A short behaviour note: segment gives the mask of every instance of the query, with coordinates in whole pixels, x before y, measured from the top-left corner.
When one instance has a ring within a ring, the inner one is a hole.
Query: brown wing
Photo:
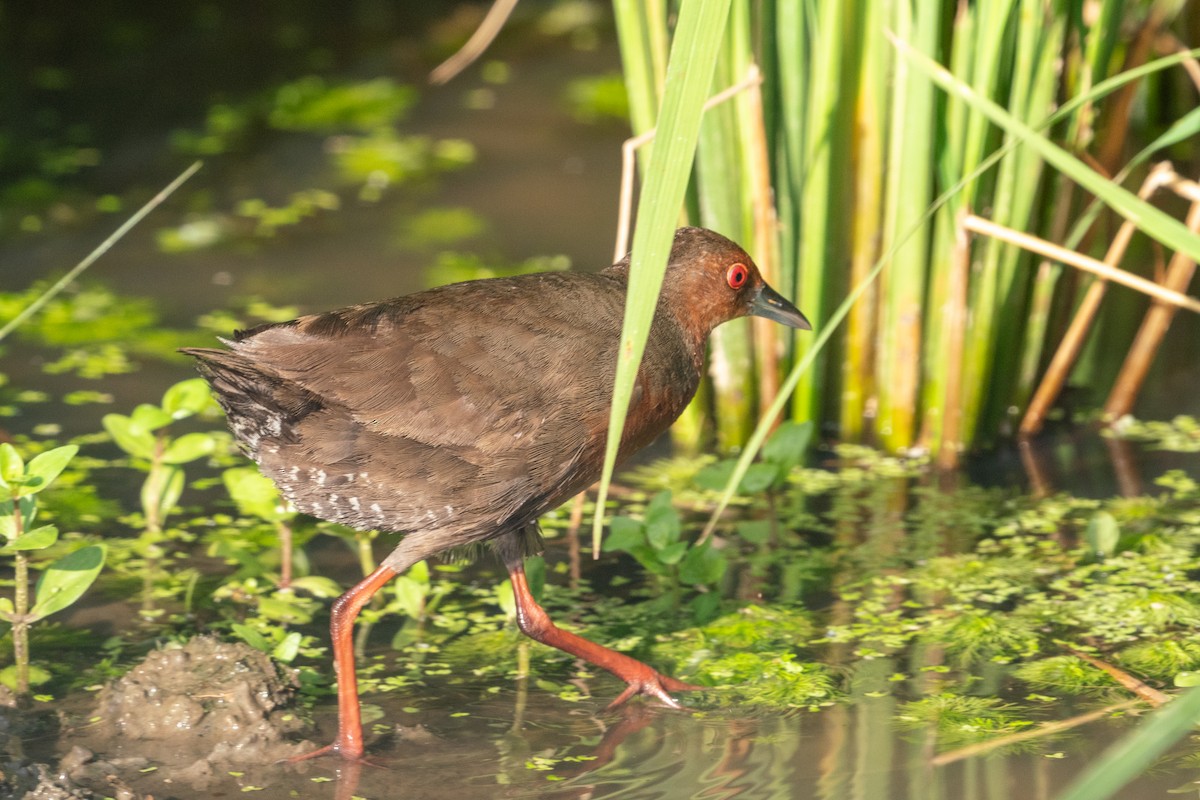
[[[401,530],[435,529],[469,517],[485,529],[521,523],[591,482],[591,468],[606,419],[624,293],[598,290],[595,276],[549,275],[488,286],[462,284],[380,305],[352,308],[254,332],[233,345],[236,353],[277,378],[290,391],[321,399],[301,417],[281,426],[286,434],[259,445],[258,460],[297,507],[321,517],[353,525]],[[511,293],[513,303],[496,300]]]

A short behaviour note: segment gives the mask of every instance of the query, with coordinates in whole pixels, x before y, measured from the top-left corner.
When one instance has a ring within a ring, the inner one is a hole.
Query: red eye
[[[727,283],[733,289],[739,289],[744,286],[749,276],[749,272],[746,266],[740,263],[735,263],[727,270]]]

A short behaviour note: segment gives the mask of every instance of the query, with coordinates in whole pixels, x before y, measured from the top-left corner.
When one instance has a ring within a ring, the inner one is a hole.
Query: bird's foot
[[[362,747],[349,746],[336,741],[335,742],[312,751],[289,757],[283,763],[293,764],[328,755],[340,757],[347,764],[363,765],[382,768],[380,764],[371,761],[364,756]]]
[[[620,706],[632,697],[639,694],[653,697],[665,706],[675,709],[685,708],[669,692],[702,690],[707,687],[690,684],[662,674],[646,666],[645,671],[634,677],[626,679],[628,684],[625,690],[607,706],[606,710],[611,710]]]

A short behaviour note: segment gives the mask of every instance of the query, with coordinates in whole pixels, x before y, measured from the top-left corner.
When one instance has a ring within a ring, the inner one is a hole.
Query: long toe
[[[685,708],[668,692],[679,691],[692,691],[701,690],[706,687],[686,683],[651,670],[649,674],[630,681],[624,691],[607,706],[606,710],[611,710],[620,706],[632,697],[639,694],[650,696],[666,706],[675,709]]]

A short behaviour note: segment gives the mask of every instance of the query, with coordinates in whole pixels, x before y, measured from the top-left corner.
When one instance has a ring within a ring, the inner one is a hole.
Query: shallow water
[[[896,721],[898,703],[936,690],[934,683],[916,677],[898,686],[888,676],[921,667],[884,658],[841,663],[839,676],[852,688],[847,701],[813,710],[761,712],[700,700],[696,714],[651,708],[636,702],[616,713],[602,710],[621,687],[604,674],[580,686],[589,699],[566,703],[536,681],[566,678],[535,670],[527,679],[457,675],[363,700],[382,709],[369,753],[376,765],[353,770],[327,758],[292,766],[238,764],[201,787],[178,776],[197,756],[124,769],[120,777],[135,793],[159,798],[215,797],[612,798],[909,798],[913,800],[1051,798],[1106,745],[1131,727],[1127,717],[1095,722],[1016,752],[1003,752],[935,767],[933,732],[901,730]],[[501,44],[499,51],[513,67],[512,79],[504,85],[484,85],[474,71],[446,87],[428,90],[406,127],[434,136],[464,136],[478,148],[478,162],[427,187],[424,205],[468,205],[490,221],[489,232],[471,246],[512,260],[565,252],[578,269],[599,269],[611,260],[621,129],[614,125],[586,125],[573,121],[556,101],[568,77],[616,68],[616,47],[607,39],[594,51]],[[182,325],[247,293],[313,310],[401,294],[423,287],[428,256],[394,246],[396,222],[414,207],[412,197],[397,193],[376,204],[356,203],[265,246],[164,257],[153,245],[153,229],[183,220],[187,203],[174,200],[97,265],[93,273],[119,291],[154,297],[167,322]],[[1013,450],[971,468],[980,483],[1049,491],[1064,489],[1096,496],[1149,491],[1152,478],[1172,466],[1198,473],[1196,458],[1134,454],[1133,470],[1093,433],[1052,433],[1033,454]],[[249,186],[251,195],[278,199],[310,185],[323,168],[320,146],[285,140],[242,159],[221,160],[195,180],[218,193]],[[65,715],[59,734],[39,729],[10,742],[8,750],[53,764],[78,743],[109,759],[141,755],[137,743],[96,739],[89,727],[91,695],[77,695],[38,706]],[[98,222],[48,238],[20,237],[0,244],[0,263],[21,265],[0,275],[6,289],[79,259],[110,227]],[[184,363],[149,362],[136,374],[105,380],[122,412],[192,373]],[[104,636],[136,629],[136,608],[109,595],[91,596],[68,621]],[[107,190],[165,182],[176,167],[139,157],[138,144],[124,144]],[[74,385],[71,379],[41,375],[38,352],[18,348],[4,368],[16,382],[56,393]],[[1136,800],[1163,796],[1196,777],[1183,769],[1145,774],[1118,796]],[[354,566],[342,549],[313,546],[314,571],[350,583]],[[412,81],[429,65],[388,57],[377,36],[350,71],[389,63]],[[386,644],[392,631],[382,624],[371,638],[370,655],[398,673],[404,664]],[[65,434],[96,431],[101,410],[88,406],[64,421]],[[332,702],[319,703],[313,743],[333,737]],[[495,93],[491,109],[466,109],[462,98],[474,88]],[[1195,412],[1200,393],[1175,392],[1172,413]],[[21,430],[62,413],[36,410],[12,426]],[[1077,700],[1077,707],[1056,707],[1046,717],[1060,719],[1092,708]],[[108,478],[131,495],[137,490],[126,473]],[[566,560],[562,542],[551,542],[550,563]],[[610,557],[601,569],[619,571]]]

